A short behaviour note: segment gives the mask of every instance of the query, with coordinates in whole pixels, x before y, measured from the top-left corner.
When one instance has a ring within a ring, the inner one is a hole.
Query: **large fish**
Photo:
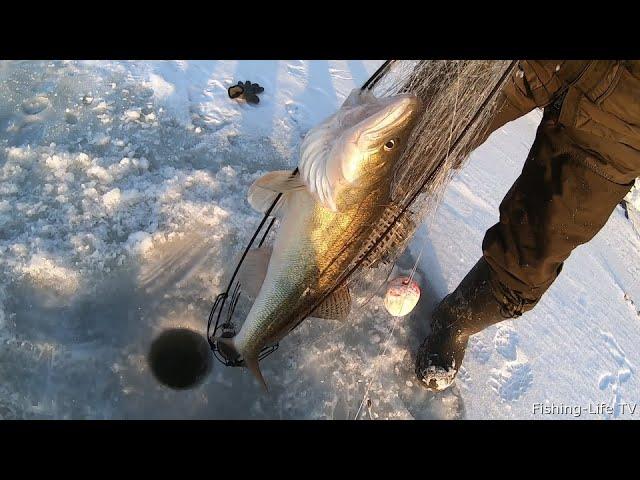
[[[302,143],[298,173],[292,175],[290,171],[277,171],[268,173],[254,182],[249,191],[249,203],[258,211],[265,212],[280,193],[281,197],[272,213],[281,222],[273,247],[256,249],[245,259],[242,289],[253,293],[255,300],[239,332],[232,338],[218,338],[218,348],[225,357],[240,360],[266,388],[266,384],[259,368],[258,357],[264,346],[276,343],[308,316],[343,320],[350,313],[351,297],[347,286],[339,287],[309,315],[309,310],[335,283],[339,275],[361,255],[367,241],[393,209],[390,193],[394,168],[404,149],[420,109],[420,103],[414,95],[406,94],[377,99],[372,93],[354,90],[335,114],[308,132]],[[390,231],[389,238],[398,233]],[[401,221],[397,228],[404,228]]]

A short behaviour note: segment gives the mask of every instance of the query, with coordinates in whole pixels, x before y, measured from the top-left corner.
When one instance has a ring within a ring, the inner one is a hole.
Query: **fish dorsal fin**
[[[241,285],[241,290],[252,299],[256,298],[261,288],[264,281],[272,252],[272,247],[260,247],[249,251],[246,255],[238,275],[238,281]]]
[[[306,188],[297,174],[293,175],[290,171],[274,171],[266,174],[259,178],[250,186],[248,194],[248,203],[258,212],[265,213],[279,194],[283,194],[274,208],[269,214],[273,216],[278,216],[282,214],[286,201],[287,194],[297,190]]]
[[[348,286],[342,285],[330,295],[314,310],[310,316],[320,318],[343,321],[347,319],[351,308],[351,298]]]

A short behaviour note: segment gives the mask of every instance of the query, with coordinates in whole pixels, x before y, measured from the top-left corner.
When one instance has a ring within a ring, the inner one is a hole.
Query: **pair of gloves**
[[[260,100],[257,94],[263,92],[264,88],[257,83],[253,83],[249,81],[243,82],[239,81],[237,84],[232,86],[228,88],[228,94],[230,98],[235,99],[244,99],[247,103],[258,104]]]

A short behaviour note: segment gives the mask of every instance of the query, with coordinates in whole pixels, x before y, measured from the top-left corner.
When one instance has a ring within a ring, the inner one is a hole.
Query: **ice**
[[[73,270],[57,264],[53,260],[42,255],[34,255],[22,269],[22,274],[28,278],[31,284],[36,285],[40,288],[55,292],[58,296],[69,296],[75,293],[79,286],[79,281],[77,273]]]
[[[153,248],[153,242],[152,237],[149,233],[140,231],[129,235],[126,244],[128,250],[139,254],[143,254]]]
[[[394,276],[411,272],[418,252],[423,251],[416,275],[423,296],[412,314],[395,321],[386,312],[379,294],[344,323],[310,318],[289,336],[261,368],[271,390],[267,397],[248,372],[215,364],[208,379],[196,389],[178,392],[157,384],[145,359],[152,340],[165,328],[186,327],[203,333],[213,297],[225,288],[236,259],[261,218],[246,202],[248,185],[267,171],[293,168],[297,163],[296,153],[305,132],[335,111],[350,91],[364,82],[381,61],[23,62],[0,62],[0,401],[1,418],[352,418],[366,419],[421,418],[532,418],[531,403],[553,396],[559,403],[631,400],[640,387],[634,365],[640,365],[640,318],[631,304],[640,305],[640,268],[637,262],[640,240],[619,208],[592,244],[579,248],[539,307],[498,334],[497,326],[476,336],[454,389],[436,396],[425,391],[413,376],[413,354],[428,329],[426,318],[437,301],[453,288],[479,256],[483,231],[497,220],[499,202],[519,172],[540,119],[537,111],[495,133],[455,178],[436,214],[419,230],[408,252],[400,258]],[[253,80],[266,88],[257,107],[228,99],[226,87],[238,81]]]

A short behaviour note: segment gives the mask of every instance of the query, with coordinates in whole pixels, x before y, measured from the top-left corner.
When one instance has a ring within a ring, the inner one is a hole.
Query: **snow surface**
[[[413,354],[428,328],[427,316],[436,302],[455,286],[479,257],[484,230],[497,221],[499,202],[517,176],[531,144],[541,114],[536,111],[496,132],[451,183],[439,209],[425,224],[398,263],[397,272],[410,271],[419,255],[418,279],[423,289],[420,303],[411,316],[397,319],[387,314],[378,295],[344,324],[314,319],[302,323],[262,365],[271,392],[266,396],[248,373],[216,364],[204,384],[190,391],[173,391],[155,382],[145,361],[150,342],[164,328],[182,326],[203,332],[212,300],[225,286],[238,255],[261,218],[244,200],[249,184],[266,171],[295,167],[299,143],[308,129],[335,111],[351,89],[363,84],[381,61],[218,61],[133,62],[81,61],[4,62],[0,63],[0,418],[535,418],[640,418],[640,408],[632,415],[624,404],[638,401],[640,356],[640,238],[618,207],[603,230],[568,260],[562,274],[533,312],[475,335],[454,389],[438,395],[428,393],[413,379]],[[266,88],[257,107],[228,99],[226,87],[240,80],[253,80]],[[533,404],[596,407],[604,401],[614,411],[584,415],[534,413]]]
[[[636,231],[640,236],[640,179],[637,178],[634,185],[629,193],[625,196],[625,202],[627,210],[627,215],[629,219],[633,224]]]

